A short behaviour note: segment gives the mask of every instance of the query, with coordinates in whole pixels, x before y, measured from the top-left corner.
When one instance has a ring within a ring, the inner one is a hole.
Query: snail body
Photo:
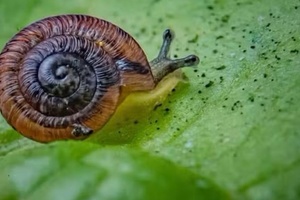
[[[149,63],[144,52],[136,41],[127,33],[112,23],[94,17],[83,15],[63,15],[45,18],[26,27],[14,36],[5,46],[0,55],[0,112],[12,127],[25,136],[34,140],[42,142],[65,139],[83,139],[103,127],[115,111],[117,107],[128,94],[135,91],[144,91],[153,89],[162,78],[176,69],[197,64],[199,60],[197,56],[191,55],[181,59],[171,60],[167,56],[173,36],[170,30],[165,31],[163,45],[157,58]]]

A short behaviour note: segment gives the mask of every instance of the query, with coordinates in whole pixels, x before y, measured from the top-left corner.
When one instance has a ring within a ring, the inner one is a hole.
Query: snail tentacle
[[[198,56],[194,55],[190,55],[182,58],[176,59],[170,59],[169,54],[170,50],[170,46],[174,38],[175,37],[173,32],[169,29],[168,29],[164,31],[163,36],[163,42],[161,48],[157,57],[150,62],[150,65],[154,79],[154,80],[156,84],[163,78],[170,73],[180,68],[191,66],[196,66],[199,62],[200,61]]]

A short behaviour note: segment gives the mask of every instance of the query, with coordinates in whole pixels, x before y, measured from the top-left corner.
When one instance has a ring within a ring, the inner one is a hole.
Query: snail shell
[[[153,89],[159,80],[168,73],[175,70],[156,70],[161,64],[161,58],[153,61],[154,70],[152,70],[143,51],[135,40],[127,33],[112,23],[94,17],[82,15],[62,15],[43,19],[28,26],[15,35],[5,46],[0,56],[0,111],[9,124],[20,133],[27,137],[40,142],[47,142],[60,139],[84,139],[93,132],[100,129],[109,119],[121,102],[130,92]],[[194,64],[198,61],[194,59]]]

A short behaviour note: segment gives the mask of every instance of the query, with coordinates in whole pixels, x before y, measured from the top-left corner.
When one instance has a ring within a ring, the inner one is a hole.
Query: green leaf
[[[300,0],[278,1],[236,1],[232,0],[202,1],[170,1],[164,0],[142,1],[135,0],[121,1],[114,0],[104,4],[94,0],[89,1],[77,0],[67,5],[62,1],[20,1],[0,1],[0,45],[3,46],[7,40],[21,28],[31,22],[50,15],[65,13],[84,13],[106,19],[120,26],[135,37],[151,60],[158,52],[161,41],[161,34],[165,28],[170,27],[175,31],[176,35],[172,49],[172,57],[180,57],[192,53],[199,55],[202,63],[195,69],[183,69],[183,75],[178,72],[164,80],[153,92],[132,94],[124,101],[108,124],[100,131],[85,141],[77,142],[61,142],[50,144],[40,144],[24,138],[17,133],[0,118],[0,192],[0,199],[35,198],[58,198],[81,199],[106,197],[113,199],[144,199],[156,196],[166,199],[191,199],[195,197],[225,199],[229,197],[233,199],[300,199],[300,131],[299,127],[300,109],[300,23]]]
[[[149,154],[133,148],[111,147],[108,148],[82,142],[60,142],[52,145],[45,145],[42,147],[30,149],[13,154],[2,159],[0,164],[1,170],[0,176],[1,184],[1,188],[6,188],[6,198],[27,199],[63,199],[169,199],[180,199],[188,197],[190,199],[196,199],[201,196],[207,199],[218,199],[226,197],[217,187],[209,181],[194,174],[185,169],[178,167],[169,161],[159,158],[151,156]]]

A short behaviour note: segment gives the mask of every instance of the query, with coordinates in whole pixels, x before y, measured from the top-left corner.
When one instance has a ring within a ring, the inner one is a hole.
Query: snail
[[[199,59],[195,54],[179,59],[170,59],[169,54],[170,44],[174,37],[173,31],[167,29],[163,34],[163,42],[157,58],[149,62],[144,52],[136,41],[127,33],[117,26],[109,22],[95,17],[84,15],[60,15],[45,18],[31,24],[20,31],[6,44],[0,55],[0,110],[2,115],[13,128],[26,137],[39,142],[48,142],[56,140],[75,139],[84,139],[94,132],[101,129],[114,113],[119,104],[132,92],[152,90],[165,76],[177,69],[188,66],[193,66],[199,64]]]

